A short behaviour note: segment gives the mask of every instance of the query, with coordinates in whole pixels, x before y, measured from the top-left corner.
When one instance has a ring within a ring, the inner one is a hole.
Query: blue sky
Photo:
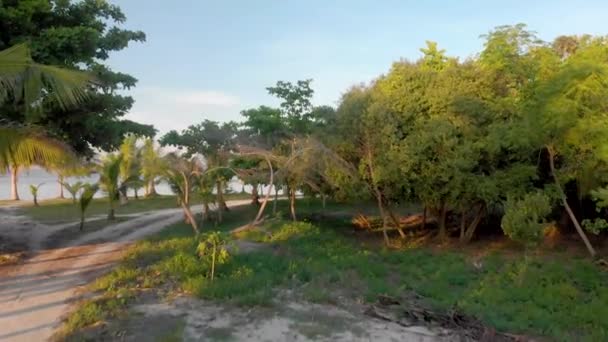
[[[336,105],[340,96],[350,85],[369,81],[388,70],[392,62],[402,58],[417,59],[426,39],[435,41],[452,56],[469,57],[479,52],[484,42],[478,37],[498,25],[525,23],[543,39],[550,40],[561,34],[608,34],[608,1],[543,0],[539,1],[468,1],[318,0],[223,0],[114,0],[128,17],[125,27],[145,31],[148,38],[144,44],[132,44],[128,49],[112,54],[109,64],[116,70],[129,73],[139,79],[138,87],[129,92],[137,101],[128,117],[140,122],[154,124],[162,133],[208,119],[220,121],[239,120],[241,110],[263,104],[276,105],[276,101],[266,93],[265,87],[272,85],[278,80],[294,81],[312,77],[316,104]]]

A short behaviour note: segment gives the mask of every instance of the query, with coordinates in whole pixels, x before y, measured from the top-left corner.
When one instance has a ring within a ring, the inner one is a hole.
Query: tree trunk
[[[269,181],[268,185],[268,189],[263,201],[255,218],[253,222],[252,226],[258,223],[262,218],[263,213],[268,202],[269,201],[273,185],[274,179],[274,172],[271,161],[270,161],[267,156],[266,160],[269,167],[270,173]]]
[[[275,194],[273,203],[273,207],[272,211],[273,215],[275,215],[277,211],[278,195],[278,187],[274,186]]]
[[[110,220],[115,220],[115,210],[113,206],[111,206],[109,210],[108,216],[107,219]]]
[[[296,193],[295,189],[290,189],[290,195],[289,193],[290,201],[290,208],[291,216],[293,221],[297,221],[295,204],[296,198]]]
[[[217,204],[218,222],[221,223],[223,222],[223,215],[224,207],[222,204],[223,200],[222,191],[222,185],[220,180],[218,179],[216,182],[216,187],[217,191],[216,198]]]
[[[439,239],[444,242],[447,238],[447,229],[446,225],[447,211],[447,205],[444,203],[442,203],[439,221]]]
[[[137,201],[139,199],[138,194],[138,189],[136,188],[134,188],[134,197]]]
[[[550,169],[560,196],[562,203],[564,206],[581,239],[582,239],[588,251],[592,257],[596,257],[596,252],[579,223],[567,201],[567,197],[562,188],[555,170],[554,159],[554,152],[552,148],[548,146],[547,149],[549,155]]]
[[[377,201],[378,208],[383,222],[382,229],[385,245],[388,246],[390,245],[390,242],[387,231],[388,226],[387,225],[387,219],[382,200],[379,190],[375,189],[374,188]]]
[[[326,208],[326,200],[327,196],[325,194],[321,194],[322,200],[322,209],[325,210]]]
[[[17,183],[18,185],[18,174],[19,170],[18,166],[13,166],[11,169],[11,195],[10,199],[15,201],[19,201],[20,199],[18,192]]]
[[[466,223],[466,211],[464,210],[463,209],[461,215],[460,234],[459,238],[461,242],[463,242],[465,237]]]
[[[480,204],[479,203],[477,212],[475,217],[473,220],[465,230],[464,233],[464,237],[461,233],[460,241],[463,243],[469,243],[473,237],[476,230],[483,217],[485,208],[485,204]]]
[[[61,175],[58,176],[59,189],[59,193],[58,197],[59,199],[63,199],[65,198],[64,193],[64,187],[63,185],[64,181],[64,177]],[[75,199],[75,196],[74,197]]]
[[[198,225],[190,209],[189,205],[185,204],[183,200],[182,202],[182,206],[184,213],[184,214],[192,227],[195,234],[198,235],[199,233]]]
[[[401,237],[401,238],[405,239],[407,237],[406,236],[401,228],[399,220],[397,218],[391,209],[390,205],[387,202],[386,206],[386,210],[388,213],[392,221],[399,233]]]
[[[425,230],[426,226],[427,216],[428,209],[426,205],[424,205],[423,210],[422,224],[421,229],[424,230]]]
[[[38,203],[37,199],[37,195],[33,195],[33,200],[34,206],[39,206]]]
[[[155,187],[154,179],[152,179],[148,181],[147,188],[147,192],[146,197],[150,197],[158,195],[157,194]]]
[[[210,219],[210,210],[208,201],[205,200],[203,204],[203,221],[209,221]]]
[[[257,184],[254,184],[252,187],[251,199],[252,198],[251,204],[257,206],[261,205],[260,204],[259,199],[259,195],[258,191]]]

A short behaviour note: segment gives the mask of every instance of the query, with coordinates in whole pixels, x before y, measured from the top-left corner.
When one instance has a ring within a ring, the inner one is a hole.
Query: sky
[[[475,56],[483,46],[481,35],[500,25],[524,23],[542,39],[549,41],[562,34],[608,35],[608,1],[604,0],[477,1],[351,0],[172,0],[110,0],[122,8],[128,18],[122,27],[144,31],[147,35],[147,42],[131,44],[127,49],[112,54],[108,63],[114,70],[129,73],[139,80],[138,86],[127,92],[137,100],[127,118],[143,123],[153,124],[162,134],[172,129],[180,130],[205,119],[220,121],[240,120],[240,111],[261,105],[278,105],[278,101],[267,94],[266,88],[281,80],[294,82],[301,79],[313,79],[314,104],[336,106],[342,93],[355,84],[370,81],[389,70],[392,63],[404,58],[414,60],[421,56],[419,49],[429,40],[436,41],[449,55],[464,58]]]

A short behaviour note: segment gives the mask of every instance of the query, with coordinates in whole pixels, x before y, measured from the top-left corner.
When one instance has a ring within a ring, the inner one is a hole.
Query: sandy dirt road
[[[140,214],[130,220],[106,227],[100,230],[76,236],[74,240],[65,241],[61,248],[45,249],[45,241],[54,233],[70,225],[46,226],[17,215],[15,210],[3,207],[0,211],[0,235],[10,236],[25,240],[29,248],[29,256],[17,264],[0,266],[0,341],[48,341],[72,303],[80,300],[79,290],[99,275],[113,267],[120,259],[127,245],[154,233],[183,219],[182,209],[168,209]],[[249,203],[249,200],[227,202],[230,207]]]

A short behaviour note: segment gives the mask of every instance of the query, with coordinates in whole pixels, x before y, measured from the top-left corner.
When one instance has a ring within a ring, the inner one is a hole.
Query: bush
[[[504,233],[512,239],[518,241],[528,244],[531,243],[537,243],[541,240],[546,216],[550,214],[551,210],[551,202],[549,197],[542,192],[528,193],[521,198],[509,198],[505,205],[505,213],[502,219],[501,225]]]

